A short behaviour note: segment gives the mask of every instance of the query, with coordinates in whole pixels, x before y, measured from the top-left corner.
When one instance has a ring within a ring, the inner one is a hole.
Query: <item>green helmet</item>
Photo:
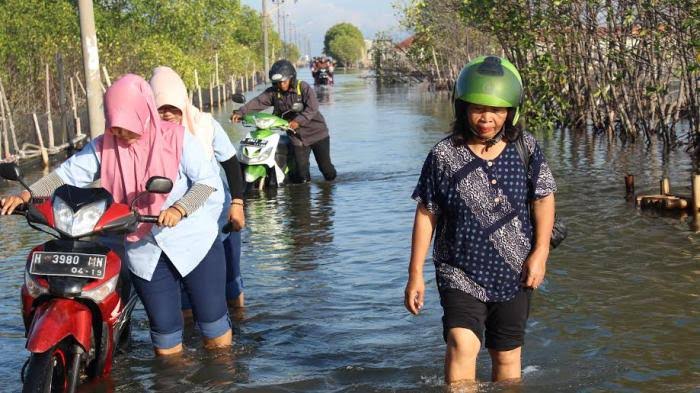
[[[495,107],[506,107],[515,109],[512,124],[516,124],[519,117],[519,108],[522,101],[523,92],[521,76],[513,64],[507,60],[496,56],[480,56],[469,63],[461,70],[455,85],[455,98],[470,103]]]

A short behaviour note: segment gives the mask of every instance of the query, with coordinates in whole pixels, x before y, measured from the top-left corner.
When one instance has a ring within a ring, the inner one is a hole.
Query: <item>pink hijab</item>
[[[104,107],[106,128],[101,149],[101,185],[112,194],[115,201],[119,203],[130,203],[136,195],[145,190],[147,180],[153,176],[164,176],[175,182],[177,175],[182,152],[184,133],[183,127],[160,119],[150,86],[144,79],[136,75],[128,74],[115,81],[104,94]],[[135,207],[140,214],[158,215],[167,198],[167,194],[151,194],[139,200]],[[120,127],[140,135],[139,140],[130,145],[125,144],[109,131],[113,127]],[[127,237],[127,241],[137,241],[150,231],[152,224],[140,224],[137,231]]]
[[[177,73],[169,67],[163,66],[153,69],[153,75],[150,80],[150,85],[153,91],[157,108],[167,105],[175,107],[181,111],[183,115],[183,124],[192,135],[202,144],[208,159],[211,160],[214,154],[213,144],[214,130],[212,123],[212,119],[210,114],[202,112],[191,104],[185,84]]]

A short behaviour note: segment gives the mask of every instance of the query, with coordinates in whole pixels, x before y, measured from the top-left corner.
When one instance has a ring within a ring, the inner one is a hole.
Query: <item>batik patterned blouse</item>
[[[491,160],[485,160],[477,156],[465,145],[455,145],[451,137],[445,138],[432,148],[423,166],[420,178],[412,196],[418,202],[423,204],[429,212],[437,217],[433,256],[439,291],[450,288],[460,290],[485,302],[501,302],[513,299],[521,287],[520,277],[523,263],[533,246],[533,230],[527,205],[529,200],[542,198],[556,191],[556,185],[550,169],[534,137],[528,133],[523,134],[525,145],[531,156],[527,172],[514,144],[510,142],[499,156]]]

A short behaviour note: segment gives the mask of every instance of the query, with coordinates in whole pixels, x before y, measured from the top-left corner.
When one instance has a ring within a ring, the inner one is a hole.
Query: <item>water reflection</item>
[[[297,270],[312,270],[316,268],[319,262],[326,258],[333,258],[333,249],[330,245],[333,241],[333,218],[334,214],[333,197],[334,184],[330,182],[322,182],[293,185],[286,190],[282,214],[290,242],[290,257],[288,261],[290,268]]]
[[[317,99],[320,104],[333,104],[333,86],[315,86],[316,95]]]

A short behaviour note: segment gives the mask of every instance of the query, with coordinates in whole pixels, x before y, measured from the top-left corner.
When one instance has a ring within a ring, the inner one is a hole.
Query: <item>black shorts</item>
[[[527,319],[529,315],[530,302],[532,289],[522,289],[513,300],[505,302],[484,302],[464,292],[454,289],[445,289],[440,291],[441,303],[444,311],[443,322],[443,337],[447,343],[448,331],[453,328],[464,328],[472,330],[483,344],[483,337],[485,332],[485,344],[486,348],[502,351],[512,350],[523,345]]]

